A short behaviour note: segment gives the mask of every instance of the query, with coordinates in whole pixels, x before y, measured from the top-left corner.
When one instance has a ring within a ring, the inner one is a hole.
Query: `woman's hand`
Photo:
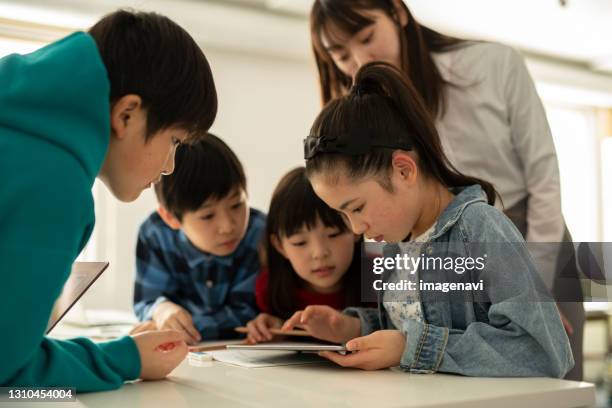
[[[406,336],[398,330],[381,330],[366,336],[353,339],[346,344],[346,349],[353,353],[345,355],[328,351],[321,352],[318,354],[344,367],[352,367],[367,370],[374,370],[387,368],[400,365],[401,357],[404,351],[406,340]]]
[[[290,330],[296,327],[304,329],[313,337],[324,340],[337,343],[343,343],[360,335],[361,331],[361,324],[359,319],[344,314],[328,306],[317,305],[313,305],[305,308],[304,310],[295,312],[294,315],[285,322],[281,329],[284,330]]]

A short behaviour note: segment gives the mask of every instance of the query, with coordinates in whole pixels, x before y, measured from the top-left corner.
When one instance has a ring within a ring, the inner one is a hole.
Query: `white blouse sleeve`
[[[520,54],[508,47],[505,66],[506,71],[504,89],[507,106],[508,119],[511,130],[511,137],[519,159],[522,163],[528,196],[527,209],[527,229],[526,242],[557,243],[561,241],[564,233],[564,222],[561,205],[559,169],[554,143],[543,105],[536,91],[534,83]],[[552,289],[559,245],[536,245],[531,252],[547,287]]]

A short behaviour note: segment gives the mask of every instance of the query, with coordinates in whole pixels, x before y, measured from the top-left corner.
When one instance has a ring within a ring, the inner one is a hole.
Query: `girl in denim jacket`
[[[555,304],[546,291],[519,232],[505,215],[494,207],[496,192],[490,183],[462,174],[453,167],[445,156],[432,118],[415,89],[396,68],[386,63],[374,62],[363,66],[357,74],[349,94],[327,104],[315,121],[305,144],[307,174],[315,192],[322,200],[345,216],[354,233],[388,244],[386,249],[417,257],[424,253],[431,258],[462,258],[486,255],[485,268],[473,269],[461,275],[464,282],[481,283],[483,289],[454,294],[430,290],[398,291],[379,291],[378,308],[350,308],[341,313],[325,306],[310,306],[294,314],[282,327],[289,330],[298,324],[319,339],[347,344],[348,356],[324,351],[321,355],[343,366],[372,370],[397,366],[414,373],[446,372],[474,376],[537,376],[562,377],[574,364],[568,340]],[[400,282],[408,278],[433,285],[451,281],[453,273],[421,269],[414,275],[402,275],[397,269],[383,277],[385,282]]]

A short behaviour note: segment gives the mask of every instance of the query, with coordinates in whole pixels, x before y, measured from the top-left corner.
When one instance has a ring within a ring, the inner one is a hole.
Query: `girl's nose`
[[[357,235],[363,235],[367,230],[368,229],[367,224],[363,223],[359,223],[352,220],[350,222],[350,226],[353,233]]]
[[[314,259],[323,259],[329,256],[331,252],[327,246],[325,245],[317,245],[314,249],[312,254]]]
[[[371,55],[366,48],[358,48],[353,51],[353,58],[355,62],[357,69],[361,68],[361,66],[373,61],[373,59]]]

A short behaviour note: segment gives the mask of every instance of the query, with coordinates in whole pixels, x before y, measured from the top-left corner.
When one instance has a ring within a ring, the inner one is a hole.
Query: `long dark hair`
[[[271,313],[284,319],[288,318],[298,309],[295,300],[295,290],[305,284],[294,270],[289,261],[278,252],[272,244],[271,237],[275,235],[279,239],[293,235],[305,227],[309,229],[314,227],[318,220],[328,227],[336,228],[345,233],[350,231],[339,213],[326,205],[314,192],[306,176],[304,167],[298,167],[287,173],[279,182],[273,194],[267,218],[266,234],[264,243],[267,259],[269,277],[268,288],[268,303]],[[342,278],[342,288],[346,295],[346,305],[358,305],[360,296],[360,243],[355,243],[353,259],[349,269]]]
[[[321,34],[327,32],[330,24],[351,35],[355,34],[374,21],[363,15],[363,11],[378,9],[384,12],[398,24],[400,31],[400,41],[401,69],[410,79],[434,117],[444,112],[445,102],[444,87],[450,83],[445,81],[433,60],[431,53],[443,52],[463,44],[464,40],[444,35],[418,23],[402,0],[399,4],[408,17],[408,24],[404,27],[400,26],[397,10],[393,0],[316,0],[311,10],[310,21],[311,41],[319,75],[322,101],[324,105],[332,99],[346,94],[350,88],[352,80],[338,69],[322,43]]]
[[[351,144],[352,135],[364,131],[380,145],[383,141],[388,144],[408,146],[416,152],[418,165],[424,176],[434,179],[447,188],[479,184],[486,193],[489,204],[494,205],[497,193],[491,183],[462,174],[451,164],[444,152],[432,117],[416,90],[400,71],[390,64],[382,62],[372,62],[361,67],[355,76],[355,82],[348,95],[331,101],[323,109],[312,126],[311,136],[320,137],[336,136],[340,143]],[[306,161],[307,176],[317,173],[333,176],[340,167],[351,179],[356,180],[366,176],[376,177],[385,189],[392,191],[389,178],[394,148],[373,147],[367,154],[351,155],[339,153],[318,154]]]

